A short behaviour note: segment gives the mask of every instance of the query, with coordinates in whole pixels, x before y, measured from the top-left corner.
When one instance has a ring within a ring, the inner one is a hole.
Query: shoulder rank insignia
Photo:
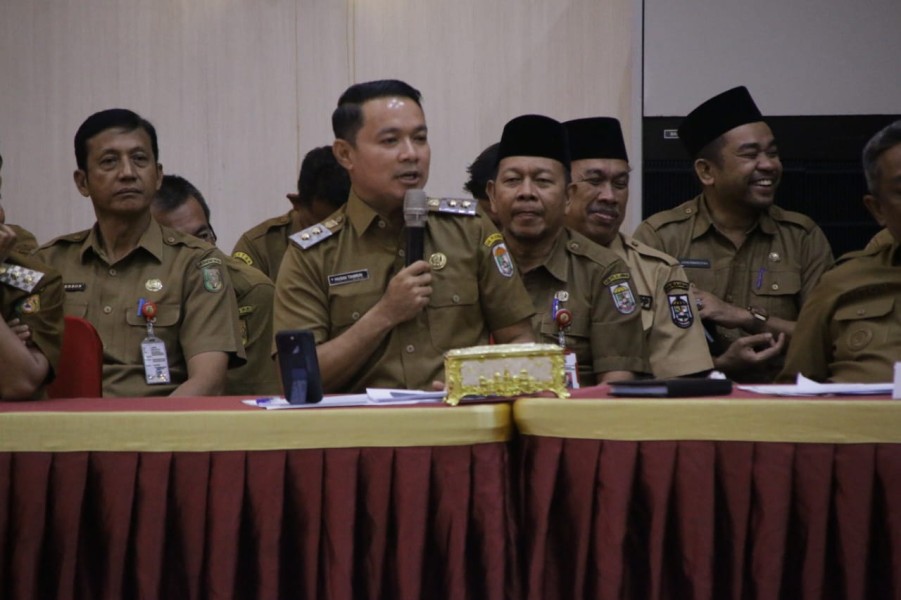
[[[9,263],[5,262],[0,263],[0,283],[6,284],[17,289],[27,292],[31,292],[44,276],[43,272],[30,269]]]
[[[288,237],[302,248],[306,249],[311,247],[334,234],[334,229],[343,222],[343,216],[339,216],[332,218],[297,232]]]
[[[471,216],[476,216],[476,211],[477,201],[472,199],[464,198],[428,198],[428,206],[430,211],[448,214],[457,214]]]

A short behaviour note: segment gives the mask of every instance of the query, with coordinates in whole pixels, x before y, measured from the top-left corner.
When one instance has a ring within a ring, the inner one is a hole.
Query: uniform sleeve
[[[45,284],[42,280],[42,285],[32,298],[25,299],[32,302],[32,306],[36,306],[37,310],[30,313],[20,312],[22,322],[30,328],[34,344],[47,359],[52,370],[47,382],[51,381],[59,362],[64,326],[64,295],[61,275],[53,273]]]
[[[806,302],[812,291],[819,281],[823,273],[832,267],[834,263],[834,257],[829,243],[825,235],[819,227],[815,227],[810,233],[807,239],[800,249],[802,253],[802,268],[801,307]]]
[[[604,271],[598,271],[601,276],[596,278],[592,282],[594,289],[591,317],[590,341],[592,349],[593,371],[598,374],[614,371],[629,371],[639,373],[650,372],[646,360],[645,340],[641,317],[641,308],[637,301],[637,293],[628,267],[624,261],[616,260]]]
[[[274,332],[293,329],[306,329],[312,331],[317,344],[327,341],[331,330],[327,289],[323,285],[324,278],[321,273],[321,265],[317,265],[314,256],[315,250],[303,250],[291,243],[284,256],[276,282],[273,321]],[[271,351],[275,354],[274,342]]]
[[[245,355],[241,339],[235,294],[225,264],[225,258],[217,249],[210,249],[186,265],[183,305],[183,318],[179,331],[179,341],[186,361],[196,355],[206,352],[224,352],[229,354],[229,365],[244,364]]]
[[[660,262],[656,271],[655,292],[652,300],[655,304],[653,324],[649,332],[648,340],[650,365],[654,376],[658,378],[669,378],[689,375],[713,369],[713,364],[702,326],[695,309],[696,300],[688,285],[688,279],[681,265],[666,265]]]
[[[273,336],[273,312],[274,286],[270,283],[258,283],[242,299],[238,308],[241,321],[242,337],[245,341],[244,346],[247,358],[247,364],[239,368],[230,370],[227,377],[227,394],[232,395],[249,394],[260,395],[280,393],[280,386],[274,361],[270,352]]]
[[[239,239],[233,248],[231,256],[266,274],[268,277],[273,278],[276,274],[269,272],[269,266],[265,256],[255,247],[247,235],[243,234]],[[246,256],[250,259],[250,263],[243,257]]]
[[[500,242],[489,247],[482,241],[494,232],[491,228],[486,228],[477,242],[479,246],[479,282],[480,302],[488,329],[492,332],[511,326],[525,319],[531,318],[535,311],[530,297],[512,262],[508,249]],[[503,255],[509,256],[509,271]],[[490,223],[487,217],[481,216],[483,220]]]
[[[821,285],[815,287],[808,300],[802,308],[793,332],[782,371],[775,381],[793,383],[798,373],[816,381],[823,382],[827,381],[830,375],[829,366],[832,360],[832,344],[830,323],[833,311],[833,305],[826,290],[827,286]]]

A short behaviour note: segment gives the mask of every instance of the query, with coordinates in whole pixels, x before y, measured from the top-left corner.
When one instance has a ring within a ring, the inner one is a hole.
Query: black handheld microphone
[[[405,192],[403,211],[406,230],[405,267],[423,258],[424,252],[424,228],[428,216],[427,195],[423,189],[410,189]]]

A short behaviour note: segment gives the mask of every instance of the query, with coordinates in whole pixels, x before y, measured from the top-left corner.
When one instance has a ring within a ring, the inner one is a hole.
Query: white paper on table
[[[444,392],[424,392],[413,390],[372,388],[367,388],[367,394],[360,394],[325,396],[317,403],[309,403],[291,404],[283,397],[272,397],[241,400],[245,404],[269,410],[302,409],[376,405],[400,405],[439,401],[445,397]]]
[[[798,373],[796,384],[744,385],[737,385],[739,389],[765,395],[788,396],[849,395],[879,395],[892,393],[892,382],[867,384],[863,383],[818,383]]]
[[[419,403],[425,401],[437,401],[442,400],[446,395],[444,391],[425,391],[401,389],[375,388],[368,388],[366,390],[368,397],[372,402],[380,404],[392,404]]]

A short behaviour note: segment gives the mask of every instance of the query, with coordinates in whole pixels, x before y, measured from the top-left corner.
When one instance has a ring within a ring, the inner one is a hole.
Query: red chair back
[[[54,380],[47,388],[48,398],[89,398],[102,396],[102,382],[103,348],[99,335],[90,322],[79,317],[65,316],[65,322],[61,352]]]

